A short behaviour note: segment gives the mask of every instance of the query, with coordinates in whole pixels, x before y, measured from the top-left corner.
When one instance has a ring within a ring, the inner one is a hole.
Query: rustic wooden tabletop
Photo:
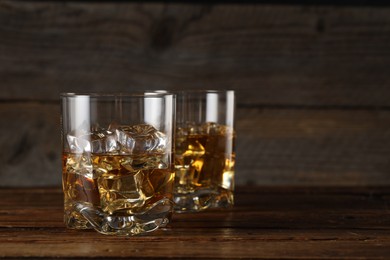
[[[388,259],[390,255],[390,187],[333,187],[329,188],[301,187],[238,187],[236,191],[236,205],[232,210],[210,211],[197,214],[175,214],[169,228],[145,236],[129,237],[116,237],[101,235],[91,230],[85,231],[67,230],[63,225],[62,193],[60,189],[44,188],[0,189],[0,258],[37,258],[41,259],[62,258],[135,258],[162,259],[166,258],[189,259],[223,259],[227,258],[254,259],[271,258],[348,259]]]

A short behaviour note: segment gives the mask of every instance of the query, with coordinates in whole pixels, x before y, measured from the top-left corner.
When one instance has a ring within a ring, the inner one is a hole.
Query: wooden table
[[[65,230],[62,220],[62,190],[52,188],[18,189],[0,189],[0,256],[6,258],[15,258],[26,257],[44,259],[57,258],[76,258],[83,259],[87,257],[105,258],[116,257],[158,259],[171,258],[194,259],[219,259],[232,258],[253,259],[268,258],[349,259],[390,259],[390,187],[333,187],[329,188],[307,187],[238,187],[236,193],[236,206],[230,211],[211,211],[198,214],[175,214],[169,228],[148,235],[135,237],[119,237],[105,236],[92,231]]]

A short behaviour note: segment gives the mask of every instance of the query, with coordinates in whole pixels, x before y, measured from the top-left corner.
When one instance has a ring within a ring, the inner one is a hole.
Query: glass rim
[[[82,97],[89,97],[98,98],[100,97],[105,98],[103,97],[110,98],[116,98],[120,97],[129,98],[150,97],[158,97],[173,96],[173,97],[177,94],[167,91],[152,91],[145,90],[147,91],[131,92],[78,92],[61,92],[60,95],[61,98]]]
[[[169,92],[176,94],[197,94],[214,93],[218,94],[231,93],[235,93],[235,90],[231,89],[225,89],[221,90],[215,89],[191,89],[187,90],[172,90]]]
[[[204,97],[208,95],[209,94],[214,94],[220,96],[227,96],[231,95],[235,96],[236,95],[236,91],[231,89],[218,90],[218,89],[191,89],[187,90],[172,90],[171,92],[175,94],[178,99],[180,99],[184,97],[190,97],[195,98]]]

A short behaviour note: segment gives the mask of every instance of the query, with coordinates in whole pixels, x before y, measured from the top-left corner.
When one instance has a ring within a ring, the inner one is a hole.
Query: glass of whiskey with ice
[[[172,215],[173,207],[174,162],[173,153],[174,148],[175,98],[174,94],[149,92],[140,94],[79,94],[67,93],[61,94],[61,115],[63,160],[62,169],[62,178],[64,197],[64,218],[66,226],[73,229],[94,229],[102,234],[128,236],[140,234],[153,231],[168,224]]]
[[[225,90],[216,91],[210,90],[201,91],[183,91],[177,92],[177,109],[175,151],[175,175],[174,198],[176,212],[196,212],[211,208],[228,208],[234,205],[234,193],[235,139],[234,121],[235,105],[235,91]]]

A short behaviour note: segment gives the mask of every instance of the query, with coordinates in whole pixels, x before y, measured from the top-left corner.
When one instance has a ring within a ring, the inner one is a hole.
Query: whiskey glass
[[[175,98],[174,94],[145,92],[140,94],[66,93],[61,94],[61,118],[63,162],[62,167],[62,174],[64,198],[64,219],[66,227],[73,229],[94,229],[100,233],[110,235],[129,236],[150,232],[167,225],[170,221],[173,209],[174,162],[173,153],[174,148]]]
[[[235,93],[231,90],[200,90],[198,91],[183,91],[175,92],[177,95],[175,155],[175,175],[174,198],[176,212],[196,212],[213,208],[228,208],[233,206],[234,202],[235,148],[235,133],[234,124],[235,102]]]

